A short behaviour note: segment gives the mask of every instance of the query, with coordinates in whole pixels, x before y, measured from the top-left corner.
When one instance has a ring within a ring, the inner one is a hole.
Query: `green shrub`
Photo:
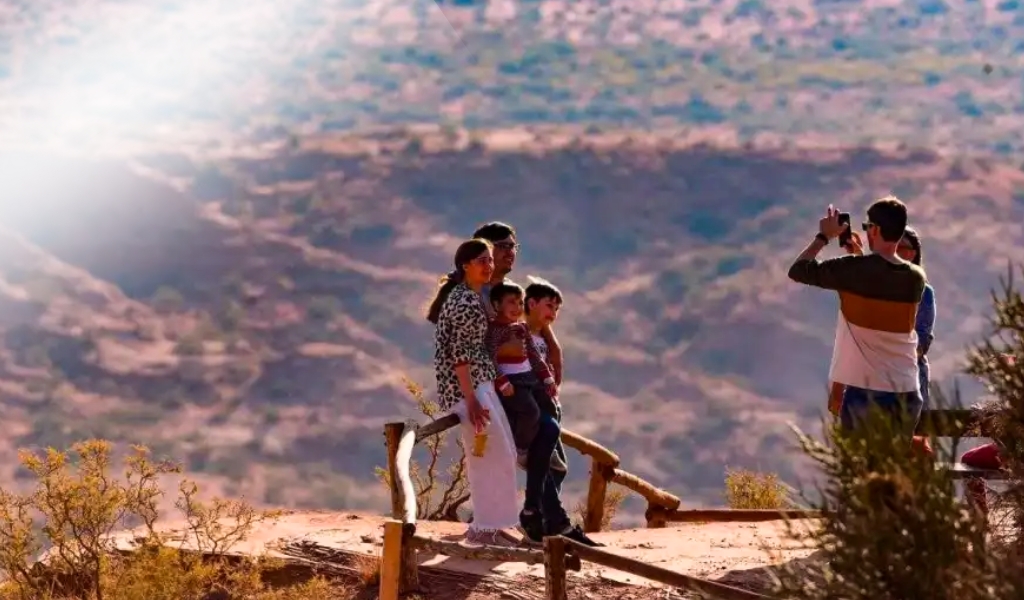
[[[727,469],[725,481],[727,507],[734,509],[782,509],[790,506],[789,495],[789,488],[773,473],[761,473],[744,469]]]
[[[934,464],[953,461],[944,445],[933,442],[934,458],[912,448],[906,435],[894,430],[890,420],[876,411],[864,426],[849,434],[828,428],[824,443],[801,434],[801,446],[820,469],[825,479],[808,504],[824,512],[820,523],[794,522],[788,524],[790,536],[818,550],[818,560],[790,563],[778,569],[778,591],[783,597],[804,600],[838,598],[857,600],[891,600],[915,598],[942,600],[1024,599],[1024,571],[1021,552],[1024,499],[1020,481],[1024,471],[1024,371],[1017,359],[1024,356],[1024,301],[1007,278],[1001,295],[995,295],[991,338],[970,351],[968,373],[981,378],[994,398],[981,410],[984,424],[1002,449],[1004,462],[1010,473],[1009,486],[989,521],[958,496],[951,476]],[[933,409],[944,404],[941,393],[932,396]],[[1001,512],[1011,518],[1007,521],[997,518]]]

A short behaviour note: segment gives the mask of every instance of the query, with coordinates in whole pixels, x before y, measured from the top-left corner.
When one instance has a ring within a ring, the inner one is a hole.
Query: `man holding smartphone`
[[[871,254],[861,254],[859,237],[851,235],[849,223],[840,222],[840,212],[830,205],[819,223],[819,232],[789,268],[789,277],[796,282],[839,292],[840,307],[829,380],[844,386],[840,418],[844,429],[853,430],[873,406],[892,415],[895,424],[908,435],[912,435],[922,408],[917,358],[916,312],[927,280],[923,269],[899,258],[896,251],[907,224],[907,207],[893,195],[875,201],[869,208],[863,227]],[[822,261],[816,259],[823,248],[845,233],[849,255]]]

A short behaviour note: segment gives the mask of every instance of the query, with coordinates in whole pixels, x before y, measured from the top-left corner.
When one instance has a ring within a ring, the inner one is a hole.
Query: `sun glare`
[[[220,115],[241,97],[250,102],[259,99],[261,78],[274,68],[272,48],[289,37],[289,3],[264,0],[180,0],[164,2],[110,3],[79,4],[69,9],[51,9],[32,31],[21,31],[19,72],[12,90],[19,102],[21,136],[80,142],[86,140],[93,142],[119,134],[144,132],[176,121],[182,115]]]

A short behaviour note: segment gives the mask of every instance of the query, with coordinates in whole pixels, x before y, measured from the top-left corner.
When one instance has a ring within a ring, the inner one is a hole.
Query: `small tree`
[[[980,521],[960,503],[949,475],[936,469],[930,456],[912,450],[909,438],[894,428],[891,417],[876,410],[856,432],[846,434],[830,426],[825,443],[800,435],[801,446],[823,472],[825,480],[816,497],[806,497],[808,505],[824,513],[819,526],[806,527],[790,522],[790,535],[821,551],[822,564],[789,566],[781,570],[780,589],[789,598],[811,599],[840,598],[849,599],[978,598],[996,572],[986,550],[985,531]]]
[[[804,600],[834,598],[877,600],[915,598],[970,600],[1024,598],[1024,571],[1021,567],[1024,524],[1024,374],[1019,358],[1024,357],[1024,301],[1008,276],[1002,283],[1002,293],[993,295],[992,337],[969,352],[967,372],[982,379],[993,398],[980,409],[982,433],[995,439],[1010,477],[1009,490],[1001,495],[997,508],[1010,516],[1010,528],[991,528],[985,518],[959,500],[951,478],[925,453],[913,450],[906,435],[893,429],[892,420],[876,410],[856,432],[844,434],[830,427],[824,443],[801,435],[801,446],[823,471],[825,481],[816,498],[808,498],[812,507],[823,511],[820,527],[803,528],[789,523],[790,534],[820,550],[823,562],[799,565],[790,564],[779,570],[778,588],[786,597]],[[940,445],[934,443],[940,463],[951,462],[952,456]],[[931,402],[943,405],[942,394],[935,394]]]
[[[1007,489],[996,495],[995,511],[1005,517],[1003,524],[1010,526],[998,528],[996,532],[1006,541],[1024,550],[1024,361],[1024,299],[1013,284],[1012,268],[1001,282],[1001,291],[993,294],[994,313],[990,320],[992,335],[969,352],[967,372],[979,378],[985,385],[990,397],[987,402],[980,403],[975,407],[981,414],[975,433],[984,433],[997,444],[1004,468],[1009,472]]]
[[[410,467],[410,473],[417,495],[418,519],[431,520],[460,521],[459,510],[470,498],[467,475],[464,446],[460,437],[456,437],[460,455],[446,466],[442,466],[442,455],[446,445],[446,435],[443,433],[424,440],[423,444],[427,454],[425,462],[413,461]],[[426,397],[421,386],[406,377],[404,381],[407,389],[413,397],[420,412],[432,421],[442,415],[440,405]],[[391,484],[387,469],[378,466],[375,470],[378,478],[390,490]]]

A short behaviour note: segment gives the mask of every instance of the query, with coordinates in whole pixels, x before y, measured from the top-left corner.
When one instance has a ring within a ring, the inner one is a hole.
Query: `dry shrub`
[[[162,475],[179,472],[177,465],[152,461],[146,448],[136,445],[124,460],[120,474],[114,473],[111,443],[97,439],[79,443],[66,452],[50,449],[40,453],[22,451],[19,459],[35,480],[34,489],[22,494],[0,488],[0,579],[7,581],[0,594],[12,600],[66,599],[115,600],[184,600],[206,598],[326,598],[330,583],[316,579],[286,593],[267,589],[260,576],[272,564],[269,560],[224,555],[260,522],[276,515],[258,510],[243,502],[227,500],[198,501],[196,484],[182,480],[176,505],[186,524],[177,536],[157,530],[158,504],[163,495],[158,480]],[[111,534],[138,526],[132,549],[117,548]],[[43,561],[35,561],[42,549],[46,551]]]
[[[427,456],[423,463],[414,459],[409,467],[417,497],[418,520],[460,521],[459,510],[470,500],[465,457],[465,449],[460,436],[456,436],[456,442],[459,448],[459,457],[443,466],[442,454],[447,445],[447,432],[426,439],[419,445],[425,448]],[[422,387],[408,379],[404,379],[407,389],[415,400],[419,411],[432,421],[443,415],[438,404],[426,398]],[[374,470],[379,480],[390,490],[390,478],[386,468],[378,467]]]
[[[806,436],[800,436],[801,445],[822,471],[825,479],[816,498],[807,496],[808,505],[825,513],[818,528],[797,522],[788,523],[791,536],[821,551],[822,563],[783,566],[779,586],[787,598],[814,599],[836,598],[874,600],[917,598],[977,598],[998,572],[987,551],[983,523],[959,501],[950,476],[934,468],[934,461],[923,453],[911,451],[909,438],[895,430],[889,417],[875,410],[865,425],[850,435],[830,428],[823,443]]]
[[[374,588],[378,586],[380,582],[382,557],[378,556],[361,556],[356,558],[356,566],[359,572],[360,583],[367,588]]]
[[[990,320],[992,334],[989,339],[975,347],[968,355],[968,373],[979,378],[985,385],[990,397],[975,407],[982,415],[978,425],[998,445],[1004,468],[1011,474],[1005,490],[995,495],[992,505],[1007,527],[996,530],[1003,543],[1024,545],[1024,458],[1024,297],[1013,287],[1012,269],[1002,283],[1000,294],[993,294],[994,314]]]
[[[967,372],[982,379],[993,397],[981,412],[1010,472],[1009,490],[1001,496],[997,510],[1010,514],[1009,527],[997,529],[958,496],[952,478],[933,464],[953,462],[953,455],[933,440],[936,458],[911,449],[909,437],[895,430],[890,419],[878,411],[869,416],[867,424],[851,434],[829,429],[824,443],[801,435],[801,445],[825,475],[817,498],[807,498],[812,507],[826,511],[819,528],[789,523],[790,534],[819,550],[820,561],[782,566],[779,572],[778,590],[783,597],[805,600],[835,598],[866,600],[925,598],[940,600],[1024,599],[1024,572],[1021,548],[1024,508],[1024,493],[1021,483],[1024,472],[1024,372],[1020,360],[1024,355],[1024,301],[1007,278],[1000,296],[995,294],[992,338],[971,350]],[[941,407],[945,401],[940,393],[932,398],[933,408]]]
[[[253,598],[253,600],[344,600],[348,598],[353,598],[357,595],[350,589],[337,583],[319,577],[315,577],[299,584],[277,589],[266,589]]]
[[[734,469],[730,468],[726,470],[725,485],[725,490],[727,506],[732,509],[782,509],[790,506],[789,495],[789,488],[773,473],[761,473],[745,469]]]
[[[602,531],[611,529],[615,517],[628,494],[628,490],[618,487],[609,487],[606,492],[603,505],[604,509],[600,527]],[[576,502],[573,512],[576,518],[577,524],[581,525],[586,522],[588,512],[586,501]]]

